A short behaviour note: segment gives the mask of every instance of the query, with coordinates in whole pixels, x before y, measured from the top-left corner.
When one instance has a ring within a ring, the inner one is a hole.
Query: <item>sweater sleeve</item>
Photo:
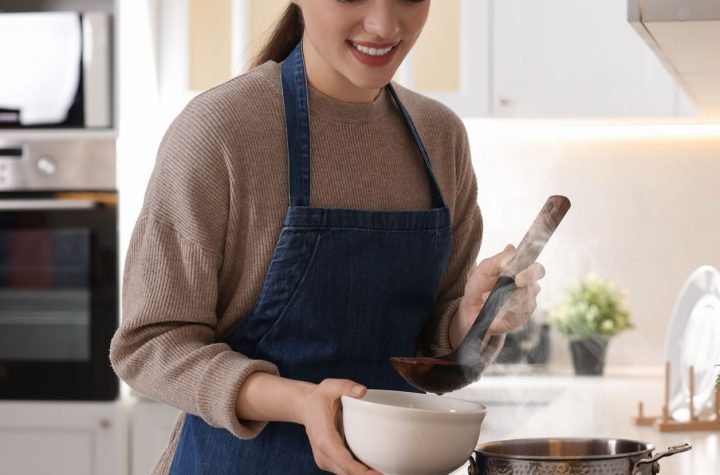
[[[226,429],[239,438],[247,439],[256,436],[267,422],[238,420],[235,411],[236,396],[245,379],[254,372],[261,371],[278,374],[277,367],[270,362],[251,359],[218,340],[216,306],[228,211],[228,176],[225,152],[218,133],[200,110],[194,110],[192,102],[169,127],[161,143],[141,212],[132,234],[125,262],[122,293],[122,321],[111,342],[110,359],[115,372],[137,392],[203,418],[211,426]]]
[[[446,272],[440,286],[433,313],[431,328],[433,332],[429,339],[429,353],[436,356],[447,354],[452,351],[449,336],[449,326],[457,312],[464,290],[470,268],[475,264],[481,244],[483,229],[482,216],[477,201],[477,181],[472,164],[468,136],[461,121],[457,121],[462,131],[459,149],[459,158],[455,207],[452,226],[452,247]],[[488,364],[493,361],[501,349],[504,342],[504,335],[487,337],[485,351],[482,357]]]

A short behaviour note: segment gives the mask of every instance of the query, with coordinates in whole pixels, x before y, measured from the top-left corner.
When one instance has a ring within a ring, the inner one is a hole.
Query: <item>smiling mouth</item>
[[[347,41],[353,48],[362,53],[370,56],[377,57],[381,57],[386,55],[390,53],[400,43],[382,48],[369,47],[355,43],[349,40]]]

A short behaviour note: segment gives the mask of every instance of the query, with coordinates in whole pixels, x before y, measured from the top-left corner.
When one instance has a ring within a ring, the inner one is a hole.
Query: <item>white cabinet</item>
[[[656,56],[627,21],[627,0],[453,0],[459,3],[459,9],[442,2],[433,3],[427,28],[422,34],[435,37],[430,41],[419,41],[397,75],[400,82],[446,104],[463,117],[563,118],[606,118],[696,116],[697,110]],[[417,56],[429,56],[423,49],[460,34],[459,67],[417,68]],[[423,84],[435,82],[423,76],[459,76],[459,86],[452,90],[439,91],[423,88]],[[432,23],[434,14],[443,19],[443,24]],[[452,9],[457,18],[451,19],[445,10]]]
[[[87,402],[6,402],[0,402],[0,473],[11,475],[126,475],[128,468],[128,432],[126,408],[116,402],[101,403]]]
[[[444,0],[431,3],[430,13],[424,29],[419,39],[397,72],[395,79],[401,84],[445,104],[462,117],[481,117],[490,115],[490,86],[489,81],[492,67],[490,60],[492,25],[490,15],[492,0]],[[459,49],[458,52],[443,52],[447,49]],[[450,61],[443,57],[446,55],[452,57]]]
[[[627,0],[443,0],[431,3],[430,16],[420,39],[397,73],[396,80],[412,89],[441,101],[463,117],[525,117],[530,118],[587,117],[598,118],[695,116],[697,112],[665,67],[627,21]],[[231,64],[235,74],[241,72],[250,52],[263,42],[264,34],[286,5],[283,0],[222,0],[223,8],[232,13],[223,28],[224,36],[220,38],[191,35],[192,17],[201,15],[203,7],[219,14],[200,0],[153,0],[163,5],[158,20],[162,47],[159,51],[160,87],[164,102],[181,105],[199,91],[190,91],[188,71],[194,68],[206,69],[198,62],[191,61],[186,45],[189,37],[198,43],[222,43],[224,63]],[[212,83],[229,79],[221,76]]]
[[[490,97],[491,115],[501,117],[667,117],[680,114],[681,93],[669,73],[627,21],[627,0],[592,0],[580,2],[576,0],[495,0],[490,2],[490,15],[492,24]],[[682,108],[684,114],[693,113],[692,109]]]
[[[132,466],[132,475],[148,475],[161,454],[167,443],[173,427],[181,411],[167,405],[142,398],[137,398],[132,405],[131,438]]]

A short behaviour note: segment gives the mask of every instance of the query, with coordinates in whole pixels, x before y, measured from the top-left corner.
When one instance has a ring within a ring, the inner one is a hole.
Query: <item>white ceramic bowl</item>
[[[370,389],[362,399],[342,396],[344,434],[350,449],[361,462],[386,475],[445,475],[465,463],[477,444],[482,423],[487,409],[478,403],[429,394]]]

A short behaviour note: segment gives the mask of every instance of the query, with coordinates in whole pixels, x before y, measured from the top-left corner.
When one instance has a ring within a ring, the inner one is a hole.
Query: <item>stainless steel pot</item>
[[[670,448],[653,456],[654,445],[648,443],[622,439],[568,438],[540,438],[538,439],[521,439],[492,442],[479,445],[474,452],[475,460],[471,457],[468,471],[469,475],[556,475],[560,474],[575,475],[652,475],[658,473],[660,469],[657,461],[661,458],[690,450],[691,446],[687,444]]]

